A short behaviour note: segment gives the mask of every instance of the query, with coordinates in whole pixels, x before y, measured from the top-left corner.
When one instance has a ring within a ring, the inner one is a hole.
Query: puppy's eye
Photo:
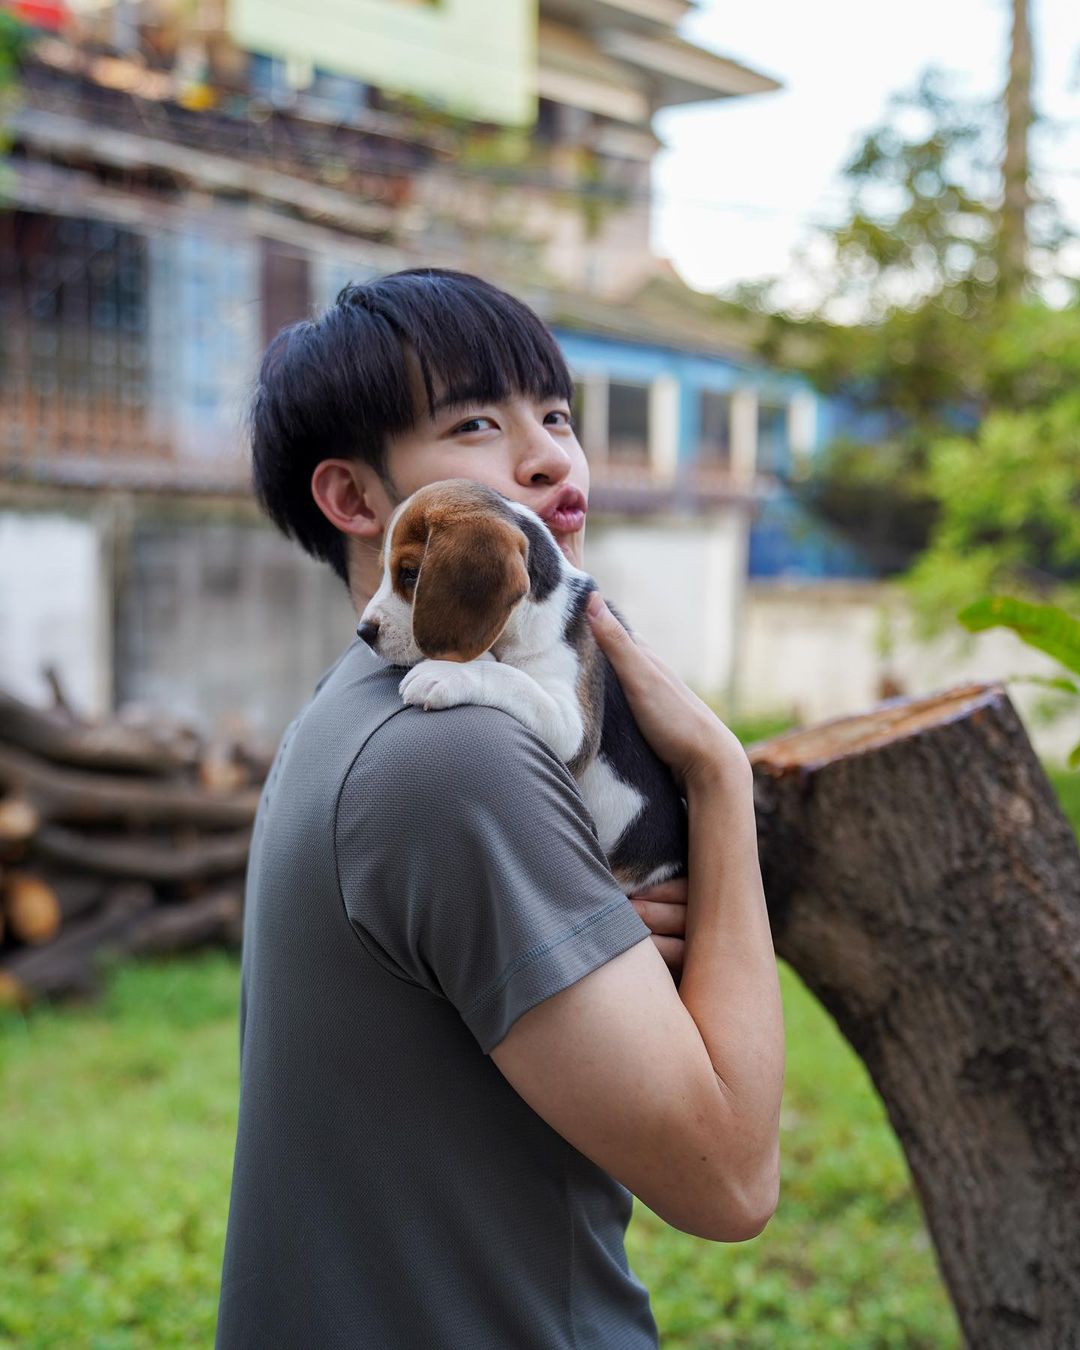
[[[403,567],[399,569],[398,577],[399,583],[404,587],[411,587],[415,586],[418,575],[418,568]]]

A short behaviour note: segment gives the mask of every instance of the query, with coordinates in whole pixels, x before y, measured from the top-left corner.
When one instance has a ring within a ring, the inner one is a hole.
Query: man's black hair
[[[449,402],[498,402],[516,396],[573,398],[572,378],[554,336],[528,306],[477,276],[445,269],[420,267],[343,287],[333,305],[316,318],[287,325],[276,334],[264,353],[251,406],[252,480],[256,500],[279,528],[312,555],[329,563],[347,585],[345,535],[329,522],[316,503],[309,487],[316,464],[327,458],[354,458],[373,466],[393,502],[398,499],[386,468],[388,439],[411,429],[423,414],[414,404],[406,348],[415,354],[423,377],[429,416]]]

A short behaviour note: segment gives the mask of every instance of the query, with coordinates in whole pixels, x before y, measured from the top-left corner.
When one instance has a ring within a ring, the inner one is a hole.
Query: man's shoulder
[[[399,806],[425,798],[430,804],[488,797],[509,791],[526,794],[531,782],[543,791],[577,794],[577,784],[563,762],[540,737],[505,710],[477,704],[463,704],[444,709],[428,709],[404,704],[398,687],[407,668],[388,664],[360,645],[349,649],[321,682],[311,702],[290,728],[296,760],[307,766],[306,778],[316,771],[323,786],[340,793],[344,786],[390,795]]]
[[[448,708],[428,710],[399,702],[399,706],[367,738],[361,758],[366,766],[375,771],[422,765],[430,780],[448,782],[500,779],[511,769],[526,770],[531,766],[553,766],[568,773],[563,764],[540,738],[509,712],[484,705],[463,704]]]

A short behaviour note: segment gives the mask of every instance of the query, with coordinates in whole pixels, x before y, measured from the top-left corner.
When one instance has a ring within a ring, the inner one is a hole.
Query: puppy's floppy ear
[[[435,524],[430,531],[413,595],[412,610],[413,638],[426,657],[470,661],[488,649],[504,628],[514,605],[528,593],[530,585],[526,563],[528,544],[525,534],[510,522],[497,517],[465,514]]]

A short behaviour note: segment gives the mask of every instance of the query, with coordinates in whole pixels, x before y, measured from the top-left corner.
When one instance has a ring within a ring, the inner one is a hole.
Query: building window
[[[571,410],[574,427],[579,443],[582,439],[586,422],[586,411],[587,385],[582,381],[576,378],[573,382],[573,392],[571,404]]]
[[[709,467],[730,467],[731,401],[729,394],[705,389],[700,396],[699,463]]]
[[[534,139],[541,142],[548,143],[559,140],[561,124],[560,119],[561,106],[551,100],[540,97],[537,103],[537,114],[532,133]]]
[[[145,447],[143,424],[148,394],[147,347],[148,310],[146,242],[143,237],[108,222],[15,210],[0,217],[0,432],[14,444],[24,431],[35,437],[35,448],[51,450],[88,450]]]
[[[310,318],[311,294],[309,259],[274,240],[264,239],[262,245],[261,288],[264,345],[268,343],[283,326],[297,320]]]
[[[788,430],[788,410],[786,404],[771,404],[759,401],[757,424],[757,473],[770,474],[780,477],[787,477],[790,471],[790,450]]]
[[[609,460],[625,464],[646,465],[649,461],[649,385],[610,381],[609,386],[608,449]]]
[[[368,99],[368,87],[358,80],[330,72],[315,65],[312,82],[303,92],[297,102],[304,115],[329,121],[347,123],[354,120],[365,109]]]

